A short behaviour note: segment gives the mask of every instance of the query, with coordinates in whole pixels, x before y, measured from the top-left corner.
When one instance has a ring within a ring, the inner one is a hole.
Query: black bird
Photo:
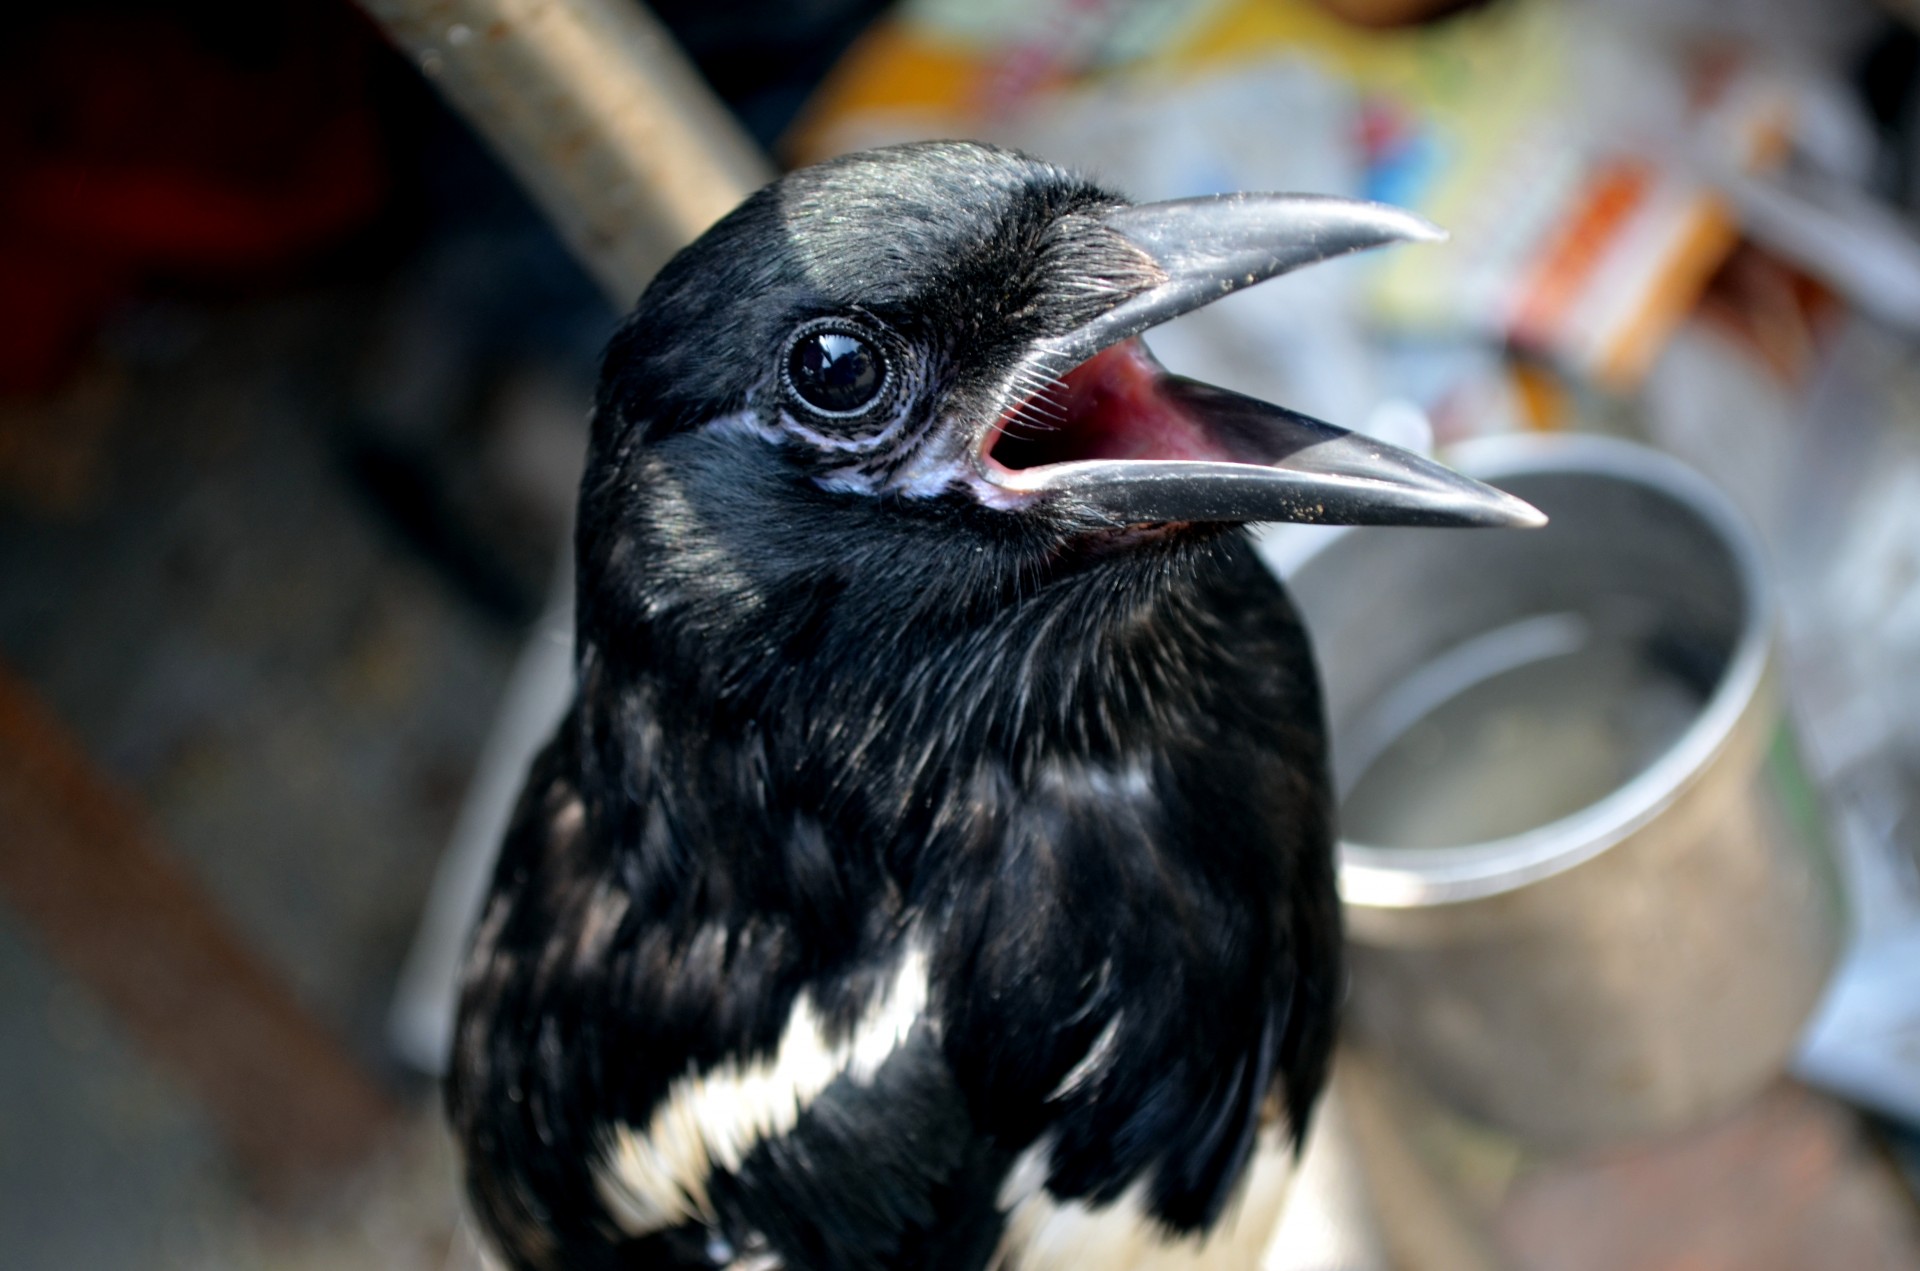
[[[1161,370],[1136,338],[1147,327],[1303,263],[1435,231],[1415,217],[1375,205],[1301,196],[1235,195],[1138,206],[1062,169],[1001,149],[939,142],[859,154],[793,173],[756,194],[665,267],[609,345],[597,401],[577,536],[577,699],[522,795],[467,967],[449,1100],[478,1216],[515,1268],[1095,1268],[1253,1266],[1326,1068],[1342,972],[1322,710],[1307,635],[1239,526],[1259,520],[1515,525],[1540,519],[1527,505],[1393,448]]]

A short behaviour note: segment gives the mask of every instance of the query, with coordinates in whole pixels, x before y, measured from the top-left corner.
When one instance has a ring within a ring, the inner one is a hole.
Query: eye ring
[[[843,320],[825,320],[804,326],[788,345],[780,370],[788,395],[811,414],[828,418],[849,419],[866,415],[887,398],[896,376],[882,340],[875,334]]]

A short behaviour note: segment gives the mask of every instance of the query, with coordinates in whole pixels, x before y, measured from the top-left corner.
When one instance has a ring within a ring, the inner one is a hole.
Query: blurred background
[[[564,547],[598,351],[620,309],[488,145],[436,91],[440,54],[416,41],[404,54],[346,0],[70,0],[18,12],[0,52],[0,1223],[8,1268],[471,1266],[435,1105],[450,970],[500,806],[565,679]],[[1401,1116],[1495,1264],[1526,1268],[1920,1268],[1920,228],[1920,7],[1903,0],[795,0],[650,6],[742,135],[779,167],[916,136],[977,136],[1080,167],[1140,200],[1245,188],[1337,193],[1409,205],[1452,231],[1450,245],[1334,264],[1221,302],[1150,337],[1170,367],[1424,450],[1507,434],[1599,433],[1648,443],[1687,462],[1731,499],[1754,531],[1777,602],[1787,702],[1808,789],[1850,901],[1846,954],[1787,1076],[1729,1119],[1599,1155],[1546,1154],[1423,1105]],[[486,32],[442,30],[448,53]]]

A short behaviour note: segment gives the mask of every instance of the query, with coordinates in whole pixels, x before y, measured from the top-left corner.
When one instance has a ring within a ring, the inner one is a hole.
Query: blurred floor
[[[1533,1271],[1904,1271],[1920,1265],[1920,1214],[1853,1113],[1817,1094],[1783,1082],[1726,1120],[1671,1140],[1540,1167],[1520,1180],[1503,1204],[1494,1228],[1513,1266]]]
[[[0,413],[0,655],[34,686],[102,766],[147,803],[162,832],[252,944],[367,1064],[383,1066],[380,1029],[393,976],[517,641],[517,630],[464,599],[376,511],[339,451],[337,417],[383,300],[374,288],[347,289],[223,308],[152,308],[126,315],[119,357],[105,356],[55,398]],[[195,1112],[77,987],[48,962],[16,920],[0,910],[0,1230],[8,1234],[7,1266],[21,1270],[208,1265],[239,1190]]]

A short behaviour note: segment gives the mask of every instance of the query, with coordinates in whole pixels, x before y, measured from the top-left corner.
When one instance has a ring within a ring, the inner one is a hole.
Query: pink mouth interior
[[[1219,460],[1232,458],[1191,413],[1165,393],[1166,373],[1137,338],[1108,348],[1069,372],[1057,386],[1023,401],[1003,415],[985,454],[988,462],[1011,472],[1065,462],[1096,460]]]

